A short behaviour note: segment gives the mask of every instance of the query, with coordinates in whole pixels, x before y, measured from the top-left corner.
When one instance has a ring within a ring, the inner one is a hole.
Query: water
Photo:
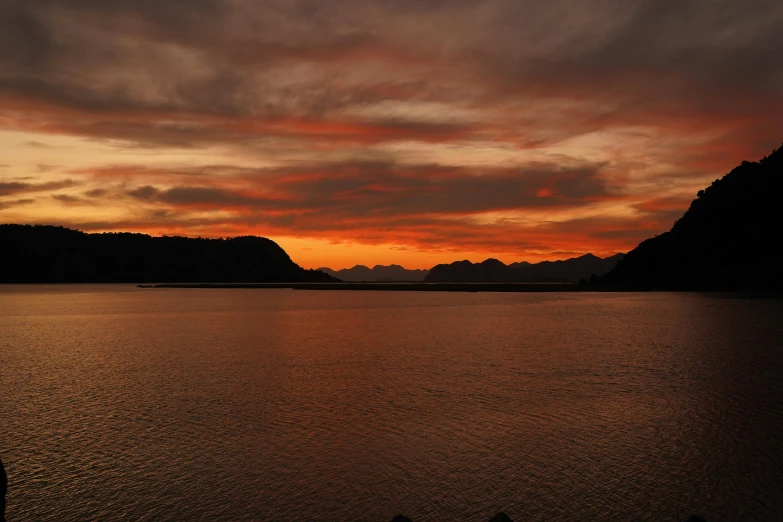
[[[8,518],[12,521],[155,520],[360,520],[388,522],[399,511],[416,520],[486,520],[500,509],[518,521],[587,520],[681,520],[697,512],[710,522],[783,519],[783,301],[686,294],[524,294],[294,291],[290,290],[143,290],[125,286],[75,286],[71,287],[0,287],[0,450],[10,478]]]

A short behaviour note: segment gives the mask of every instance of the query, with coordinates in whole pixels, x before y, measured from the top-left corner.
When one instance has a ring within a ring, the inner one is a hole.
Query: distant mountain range
[[[261,282],[330,282],[336,280],[330,276],[314,270],[305,270],[292,261],[284,250],[271,240],[260,237],[248,236],[223,239],[211,239],[176,237],[153,237],[143,234],[121,233],[90,234],[61,227],[0,224],[0,283],[177,282],[216,282],[220,283]]]
[[[783,236],[783,212],[780,207],[783,196],[783,146],[758,162],[744,162],[705,190],[700,191],[688,210],[673,226],[670,231],[646,240],[628,254],[617,267],[600,280],[602,284],[640,288],[682,290],[710,290],[763,289],[783,291],[783,248],[780,243]]]
[[[546,261],[538,263],[531,263],[523,262],[507,265],[496,259],[488,259],[480,263],[475,264],[468,261],[459,261],[449,264],[440,264],[432,268],[424,279],[425,282],[577,282],[581,279],[589,279],[592,275],[601,276],[613,269],[622,258],[624,254],[618,254],[603,259],[591,254],[587,254],[580,257],[557,261]]]
[[[337,271],[324,267],[318,268],[318,270],[331,276],[344,281],[353,282],[418,282],[422,281],[429,271],[425,270],[408,270],[399,265],[392,264],[387,266],[381,265],[377,265],[371,268],[363,265],[357,265],[351,268],[343,269]]]

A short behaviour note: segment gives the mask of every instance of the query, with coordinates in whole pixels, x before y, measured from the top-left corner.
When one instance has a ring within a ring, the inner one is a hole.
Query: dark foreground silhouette
[[[783,192],[783,146],[758,162],[745,162],[704,190],[700,191],[688,210],[669,231],[643,242],[625,256],[615,269],[599,280],[599,284],[621,285],[625,287],[670,290],[757,290],[783,291],[783,249],[780,244],[783,227],[783,213],[780,208],[780,199]]]
[[[474,264],[467,260],[459,261],[449,264],[440,264],[433,267],[424,279],[425,282],[568,282],[576,283],[582,279],[587,279],[593,276],[601,276],[612,270],[623,257],[623,253],[602,259],[591,254],[560,261],[546,261],[538,263],[531,263],[523,262],[507,265],[496,259],[488,259],[480,263]]]
[[[97,283],[142,282],[326,282],[337,280],[319,271],[303,269],[293,262],[282,248],[269,239],[250,236],[225,239],[211,239],[176,237],[153,237],[143,234],[121,233],[90,234],[61,227],[18,225],[0,225],[0,283]]]

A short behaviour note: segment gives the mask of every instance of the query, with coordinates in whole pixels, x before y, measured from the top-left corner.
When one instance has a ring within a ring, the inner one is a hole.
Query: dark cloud
[[[135,147],[201,147],[220,143],[274,154],[282,139],[291,150],[368,147],[390,142],[463,143],[484,140],[524,148],[540,148],[594,132],[621,127],[649,127],[684,144],[667,153],[676,158],[698,157],[690,170],[695,176],[771,150],[780,140],[778,123],[783,115],[783,35],[783,4],[770,0],[613,0],[530,2],[506,1],[406,2],[233,2],[217,0],[180,1],[6,0],[0,9],[0,105],[6,109],[0,125],[24,130],[117,140]],[[436,102],[477,111],[475,122],[456,121],[447,110],[425,118],[422,113],[366,112],[387,102],[416,103]],[[692,154],[687,148],[692,136],[715,145],[708,153]]]
[[[30,183],[18,181],[6,182],[0,182],[0,196],[5,196],[23,193],[39,192],[48,191],[53,191],[78,185],[77,181],[69,180],[48,182],[44,183]]]
[[[155,199],[159,194],[160,190],[155,187],[146,185],[132,190],[127,191],[127,195],[133,198],[143,201],[151,201]]]
[[[321,227],[343,226],[372,217],[389,218],[393,216],[451,215],[455,216],[503,210],[520,210],[540,208],[573,208],[587,205],[611,196],[610,189],[600,175],[600,165],[587,165],[570,168],[547,164],[533,164],[519,169],[478,169],[452,168],[430,165],[409,166],[386,163],[364,163],[360,162],[314,167],[306,169],[257,170],[259,182],[252,176],[242,175],[243,189],[228,189],[211,186],[176,186],[164,189],[149,185],[126,190],[127,196],[139,201],[200,209],[239,209],[242,213],[271,212],[279,219],[290,221],[293,228],[308,215]],[[233,184],[240,180],[223,177],[221,181]]]
[[[65,205],[81,205],[87,203],[85,200],[79,197],[66,194],[52,194],[51,198]]]
[[[8,209],[13,207],[25,205],[32,203],[36,200],[35,199],[27,198],[26,199],[6,200],[0,200],[0,211]]]
[[[158,202],[168,204],[176,207],[180,206],[184,207],[207,208],[255,207],[260,210],[268,206],[274,205],[274,202],[258,197],[243,196],[240,192],[209,187],[175,187],[163,190],[157,188],[153,186],[143,186],[126,192],[128,196],[137,200],[147,202]]]
[[[92,189],[84,192],[84,195],[89,198],[101,198],[106,196],[109,194],[109,190],[103,189],[97,188],[99,189]]]
[[[674,198],[638,202],[637,214],[614,217],[567,218],[556,221],[526,220],[526,212],[564,212],[573,216],[579,208],[623,198],[602,178],[602,165],[577,165],[567,169],[554,164],[531,164],[521,168],[496,168],[474,169],[375,162],[353,162],[326,166],[274,169],[228,169],[222,176],[219,167],[209,168],[216,185],[141,186],[122,189],[125,197],[134,202],[137,219],[112,223],[74,223],[81,227],[142,230],[151,226],[167,230],[188,230],[190,234],[229,235],[251,228],[272,236],[282,234],[375,244],[390,242],[435,250],[480,249],[499,252],[548,251],[554,245],[569,246],[568,255],[586,251],[613,253],[622,245],[633,244],[671,225],[670,210],[685,200]],[[485,219],[465,219],[488,214]],[[521,213],[519,220],[510,216]]]

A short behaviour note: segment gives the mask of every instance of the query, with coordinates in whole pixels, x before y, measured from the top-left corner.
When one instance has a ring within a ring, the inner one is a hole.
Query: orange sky
[[[57,224],[88,231],[123,231],[215,237],[254,234],[272,238],[304,267],[391,264],[420,269],[459,259],[517,261],[567,258],[589,252],[604,256],[632,248],[642,239],[667,230],[699,190],[746,158],[754,161],[783,142],[783,35],[783,4],[775,2],[604,0],[535,2],[514,0],[317,2],[222,0],[163,2],[148,0],[11,0],[0,19],[0,222]]]

